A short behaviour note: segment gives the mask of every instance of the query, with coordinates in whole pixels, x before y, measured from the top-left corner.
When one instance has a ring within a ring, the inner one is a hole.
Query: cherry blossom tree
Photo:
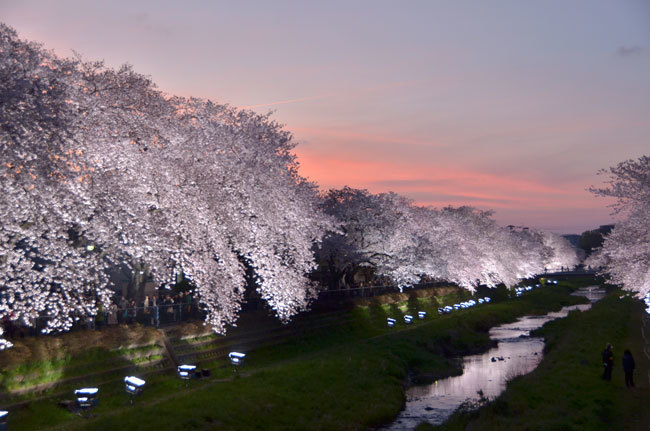
[[[579,264],[579,260],[577,251],[568,240],[560,235],[549,232],[541,232],[543,245],[548,251],[543,262],[544,268],[549,271],[558,271],[564,268],[573,268]]]
[[[602,248],[586,262],[593,266],[602,266],[602,273],[607,276],[610,282],[621,285],[627,290],[637,292],[640,297],[645,296],[650,290],[650,157],[643,156],[636,160],[630,160],[624,161],[606,171],[601,171],[609,176],[605,186],[600,188],[591,187],[591,191],[596,195],[617,198],[613,206],[615,213],[620,214],[623,218],[605,238]]]
[[[321,260],[327,261],[331,269],[342,275],[356,266],[372,266],[379,274],[390,277],[401,287],[417,282],[422,274],[422,269],[413,264],[417,261],[419,236],[411,213],[413,206],[411,201],[394,193],[372,194],[367,191],[346,187],[339,190],[331,190],[323,197],[323,210],[334,217],[341,223],[341,232],[330,235],[325,241],[320,251]]]
[[[451,281],[470,290],[481,284],[495,286],[501,283],[511,286],[523,279],[542,273],[547,268],[576,265],[576,251],[562,238],[554,234],[527,229],[513,229],[500,227],[492,217],[492,213],[469,207],[435,209],[415,205],[407,199],[393,193],[372,194],[367,191],[347,187],[339,190],[330,190],[323,198],[324,211],[338,219],[342,226],[342,232],[328,236],[319,252],[320,259],[329,267],[342,274],[357,266],[371,266],[377,274],[391,278],[401,289],[414,284],[425,278]]]
[[[98,303],[107,302],[105,262],[80,244],[74,230],[80,199],[74,192],[77,187],[77,179],[83,170],[76,160],[78,154],[69,147],[73,113],[67,99],[66,82],[74,69],[74,61],[62,60],[41,49],[39,45],[18,40],[14,31],[0,24],[0,151],[2,158],[0,169],[3,193],[0,209],[2,223],[0,230],[0,315],[31,326],[41,314],[49,318],[43,332],[69,328],[76,319],[96,313]],[[10,346],[9,342],[0,342],[0,346]]]
[[[210,324],[219,331],[235,321],[244,290],[243,262],[253,269],[258,291],[283,321],[305,308],[315,293],[306,274],[315,266],[312,248],[332,226],[331,220],[316,209],[316,187],[298,176],[291,135],[267,117],[197,99],[167,98],[154,90],[150,83],[127,68],[114,72],[93,64],[83,68],[84,121],[91,125],[84,140],[90,159],[102,169],[90,177],[92,200],[103,204],[94,220],[119,227],[120,239],[117,250],[139,260],[145,260],[154,278],[161,283],[169,282],[171,276],[180,270],[196,284]],[[102,244],[111,242],[111,238],[97,238]],[[107,232],[96,227],[93,231]]]
[[[0,315],[32,325],[38,316],[47,316],[47,330],[68,330],[75,320],[94,315],[109,299],[107,268],[120,263],[145,265],[158,283],[171,283],[180,271],[195,284],[209,324],[219,333],[236,320],[245,288],[244,264],[253,269],[258,291],[283,321],[307,306],[315,291],[306,274],[315,266],[312,248],[333,225],[332,220],[317,210],[316,186],[298,176],[291,135],[266,116],[201,100],[172,97],[160,93],[150,81],[126,66],[116,70],[78,58],[61,60],[36,44],[20,41],[13,30],[2,25],[0,50],[1,104],[2,185],[6,198],[0,204],[3,223],[0,233]]]

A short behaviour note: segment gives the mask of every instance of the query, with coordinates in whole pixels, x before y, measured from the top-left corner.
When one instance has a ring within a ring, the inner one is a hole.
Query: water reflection
[[[604,297],[606,293],[604,289],[603,289],[598,286],[590,286],[588,287],[582,288],[572,293],[572,295],[581,296],[585,296],[592,303],[596,302]]]
[[[442,379],[430,385],[410,387],[407,391],[406,396],[407,400],[405,408],[398,417],[386,430],[411,430],[424,421],[434,424],[439,424],[445,421],[461,403],[469,399],[478,400],[479,389],[487,397],[493,398],[500,394],[505,388],[507,381],[515,377],[532,371],[541,361],[544,344],[541,338],[529,336],[531,331],[554,319],[565,317],[572,310],[588,310],[591,304],[604,296],[604,291],[593,287],[578,290],[575,294],[587,297],[592,303],[566,307],[561,310],[542,316],[525,316],[514,322],[490,329],[490,337],[498,342],[498,346],[483,354],[463,357],[463,375]]]

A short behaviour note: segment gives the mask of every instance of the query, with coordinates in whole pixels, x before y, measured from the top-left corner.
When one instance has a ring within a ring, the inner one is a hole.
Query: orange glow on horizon
[[[568,188],[555,187],[525,179],[502,176],[439,165],[434,165],[430,162],[406,165],[396,162],[367,159],[361,160],[352,158],[328,156],[298,147],[295,151],[300,166],[299,171],[301,175],[318,184],[323,190],[347,186],[366,189],[374,193],[393,191],[412,198],[417,204],[439,207],[469,205],[484,209],[504,209],[517,210],[523,207],[529,210],[554,210],[560,203],[564,208],[601,209],[604,205],[603,201],[595,199],[584,189],[584,185]]]

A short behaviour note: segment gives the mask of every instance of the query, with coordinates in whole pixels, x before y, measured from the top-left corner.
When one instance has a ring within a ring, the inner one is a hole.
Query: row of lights
[[[414,319],[415,318],[411,315],[407,315],[409,314],[403,316],[405,324],[411,324]],[[387,318],[387,323],[388,327],[394,327],[397,323],[396,319],[392,318]],[[421,319],[425,319],[427,314],[425,311],[418,311],[418,317]]]
[[[447,314],[455,310],[465,309],[470,308],[478,304],[490,303],[491,299],[490,297],[485,297],[483,298],[479,298],[476,300],[471,299],[467,301],[455,304],[451,306],[447,306],[438,308],[438,314]]]
[[[75,402],[78,409],[88,409],[97,406],[99,389],[95,387],[88,387],[74,390]],[[141,394],[146,384],[146,381],[135,376],[126,376],[123,380],[125,384],[125,390],[130,396],[130,404],[134,403],[134,397]],[[177,367],[177,373],[180,379],[187,381],[192,378],[198,377],[198,373],[204,376],[209,376],[209,370],[203,370],[199,372],[196,365],[183,364]],[[238,352],[230,352],[228,356],[233,366],[238,367],[243,364],[246,354]],[[6,431],[7,423],[9,412],[2,410],[0,413],[0,431]]]
[[[531,286],[531,285],[519,287],[515,288],[515,293],[517,297],[521,296],[522,295],[524,291],[529,291],[533,289],[534,288],[540,288],[542,284],[536,284],[535,286]],[[550,285],[557,285],[559,281],[549,279],[545,282]]]
[[[480,298],[476,301],[471,299],[470,300],[449,306],[438,308],[438,314],[445,314],[449,313],[454,310],[466,309],[474,306],[478,304],[489,303],[492,299],[489,297],[483,297],[485,298]],[[397,323],[396,319],[392,318],[387,318],[387,323],[388,327],[394,327]],[[404,316],[404,320],[407,325],[413,322],[414,317],[408,314]],[[425,319],[427,314],[425,311],[419,311],[417,316],[421,319]]]
[[[177,367],[177,373],[180,379],[186,381],[186,388],[188,385],[188,381],[193,378],[196,378],[200,376],[209,376],[209,370],[198,371],[196,365],[188,364],[184,364]],[[133,404],[133,397],[142,393],[146,382],[138,377],[132,376],[126,376],[124,380],[126,387],[126,392],[131,395],[130,403]],[[231,364],[238,367],[243,364],[246,354],[238,352],[230,352],[228,356],[230,357]],[[81,407],[85,407],[79,403],[79,398],[78,397],[78,405]],[[97,389],[93,388],[95,392],[96,395]],[[94,405],[96,405],[96,400]]]

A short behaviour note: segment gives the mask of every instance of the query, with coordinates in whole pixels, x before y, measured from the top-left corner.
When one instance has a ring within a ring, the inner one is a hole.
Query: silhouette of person
[[[625,381],[626,387],[634,387],[633,376],[635,365],[634,359],[630,351],[626,349],[622,357],[622,364],[625,375]]]
[[[608,343],[605,350],[602,353],[602,358],[604,370],[603,373],[602,378],[607,381],[611,381],[611,376],[613,368],[614,358],[612,350],[612,345]]]

